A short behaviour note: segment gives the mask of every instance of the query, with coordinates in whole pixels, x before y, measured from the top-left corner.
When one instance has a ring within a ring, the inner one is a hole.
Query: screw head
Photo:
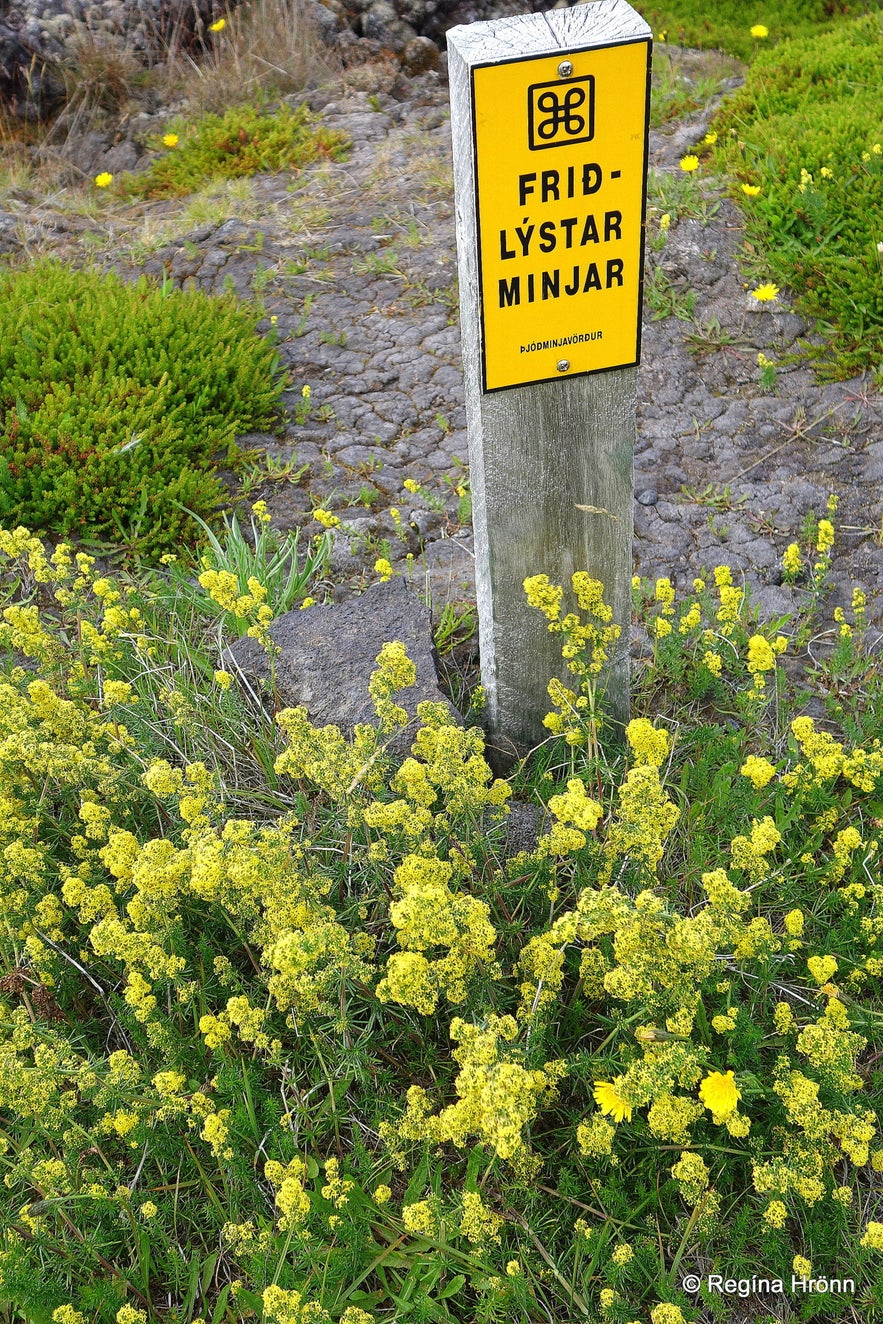
[[[573,63],[569,60],[564,60],[559,63],[557,70],[561,78],[569,78],[573,73]]]
[[[570,363],[567,359],[563,359],[558,362],[556,366],[559,372],[567,372],[570,367]]]

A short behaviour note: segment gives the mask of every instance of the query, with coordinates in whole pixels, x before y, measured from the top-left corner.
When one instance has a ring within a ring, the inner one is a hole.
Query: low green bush
[[[201,532],[182,506],[210,521],[224,493],[214,468],[219,459],[233,460],[236,433],[271,426],[278,417],[282,383],[276,349],[255,333],[255,315],[231,297],[215,298],[197,292],[157,289],[144,279],[129,285],[113,274],[71,270],[51,260],[0,273],[0,520],[76,538],[117,542],[148,558],[193,540]]]
[[[223,671],[217,607],[264,643],[285,582],[268,593],[241,559],[231,530],[222,557],[182,595],[173,565],[139,579],[97,575],[89,558],[61,546],[51,554],[24,530],[0,531],[0,1168],[0,1307],[6,1324],[401,1324],[613,1324],[764,1320],[786,1300],[800,1318],[875,1318],[883,1307],[880,1103],[883,695],[861,592],[826,632],[816,618],[835,533],[826,517],[785,550],[783,571],[809,605],[802,621],[761,627],[726,566],[678,593],[667,578],[633,585],[652,657],[637,687],[626,742],[598,741],[603,659],[617,632],[597,581],[574,575],[574,598],[540,574],[524,582],[528,598],[561,636],[574,686],[550,685],[552,739],[508,781],[492,778],[479,729],[454,725],[444,705],[421,704],[410,757],[398,765],[387,744],[408,719],[394,697],[414,676],[401,644],[385,645],[369,688],[378,715],[349,738],[291,708],[271,717]],[[513,792],[537,807],[539,840],[515,856],[506,846],[505,807]],[[792,1278],[851,1281],[845,1290],[792,1288]],[[727,1293],[708,1286],[709,1272],[749,1285]],[[795,656],[807,627],[821,665]],[[825,719],[805,715],[810,691]],[[788,1286],[753,1290],[763,1277]]]
[[[292,109],[283,102],[272,114],[256,105],[236,106],[221,115],[209,114],[192,121],[180,118],[171,122],[167,131],[151,140],[151,147],[162,153],[142,174],[125,176],[119,183],[120,189],[140,198],[159,198],[186,195],[212,180],[233,179],[258,173],[300,169],[321,157],[338,158],[345,152],[346,140],[343,134],[321,126],[305,105]]]
[[[860,0],[776,0],[775,4],[760,4],[755,0],[718,0],[711,6],[704,0],[635,0],[635,7],[650,24],[656,37],[688,47],[721,49],[741,59],[749,59],[768,42],[830,30],[846,17],[862,15],[868,7]],[[768,36],[752,36],[751,28],[766,27]]]
[[[734,195],[743,205],[747,237],[758,252],[750,266],[765,279],[772,278],[796,292],[798,309],[821,321],[826,343],[823,354],[826,374],[843,377],[880,365],[883,354],[883,226],[883,126],[880,115],[880,70],[883,57],[883,15],[878,14],[840,25],[835,32],[786,42],[759,55],[749,70],[744,87],[726,100],[714,126],[719,136],[712,161],[732,179]]]

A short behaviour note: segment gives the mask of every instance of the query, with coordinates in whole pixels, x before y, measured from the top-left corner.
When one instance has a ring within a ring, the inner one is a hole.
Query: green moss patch
[[[255,316],[230,297],[214,298],[196,292],[160,291],[143,280],[129,285],[113,274],[70,270],[49,260],[27,269],[0,271],[0,524],[22,524],[59,535],[124,543],[140,555],[154,556],[196,536],[198,529],[179,504],[210,520],[224,493],[214,470],[215,458],[232,454],[236,433],[268,426],[276,419],[281,385],[274,347],[255,334]]]

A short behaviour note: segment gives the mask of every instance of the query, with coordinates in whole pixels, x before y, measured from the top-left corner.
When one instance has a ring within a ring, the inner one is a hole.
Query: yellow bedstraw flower
[[[669,1303],[662,1303],[654,1307],[651,1313],[651,1318],[652,1324],[685,1324],[684,1317],[682,1312],[679,1306]]]
[[[787,578],[794,578],[800,571],[802,563],[799,544],[795,542],[788,545],[782,557],[782,566]]]
[[[766,759],[750,755],[740,769],[740,774],[749,778],[756,789],[763,789],[776,774],[776,767]]]
[[[733,1070],[726,1073],[714,1072],[705,1077],[699,1087],[699,1096],[704,1105],[712,1112],[715,1121],[726,1117],[735,1110],[741,1097],[741,1093],[735,1083]]]
[[[803,912],[799,909],[793,909],[786,914],[783,921],[786,932],[793,937],[798,937],[803,933],[804,923],[804,917]]]
[[[768,37],[769,31],[765,25],[759,24],[755,24],[750,29],[750,35],[757,39],[762,39]]]
[[[750,292],[751,297],[760,302],[768,302],[773,301],[777,298],[780,291],[778,286],[772,283],[761,284]]]
[[[688,154],[680,160],[680,168],[684,171],[689,173],[698,169],[700,163],[698,157],[694,154]]]
[[[804,1278],[809,1278],[812,1273],[812,1265],[810,1261],[801,1255],[795,1255],[793,1259],[792,1266],[794,1274]]]
[[[883,1250],[883,1223],[877,1222],[868,1222],[865,1233],[861,1239],[860,1244],[868,1248],[878,1250]]]
[[[107,188],[113,181],[113,175],[108,172],[102,172],[95,176],[94,182],[98,188]]]
[[[316,508],[313,512],[313,518],[324,527],[328,529],[340,527],[341,522],[339,517],[322,508]]]
[[[830,550],[834,542],[834,528],[832,523],[826,519],[821,519],[818,524],[816,549],[818,553],[823,555]]]
[[[773,1200],[764,1211],[763,1216],[764,1220],[773,1227],[778,1228],[783,1227],[787,1218],[787,1210],[785,1205],[780,1200]]]
[[[165,146],[169,148],[175,147],[179,141],[179,137],[177,134],[169,132],[163,136],[162,141]]]
[[[838,970],[838,962],[832,955],[822,957],[812,957],[808,959],[807,966],[814,980],[821,986],[826,984]]]
[[[743,194],[749,197],[754,197],[759,195],[761,191],[761,186],[744,183],[741,186],[741,190]]]
[[[618,1092],[616,1082],[599,1082],[594,1085],[593,1094],[594,1098],[602,1113],[613,1117],[614,1122],[618,1123],[624,1120],[631,1121],[632,1107]]]
[[[667,212],[660,215],[659,227],[662,232],[666,232],[669,230],[671,222],[671,214]]]
[[[392,578],[394,573],[393,566],[387,558],[381,557],[376,560],[374,566],[375,573],[379,575],[382,582],[387,582]]]

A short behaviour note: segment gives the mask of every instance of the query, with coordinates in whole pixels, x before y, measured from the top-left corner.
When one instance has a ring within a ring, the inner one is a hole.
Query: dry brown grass
[[[148,65],[118,40],[84,30],[59,68],[68,92],[62,110],[47,124],[22,124],[0,113],[0,198],[16,185],[50,192],[90,183],[78,163],[84,137],[95,130],[110,135],[118,133],[128,118],[140,111],[154,113],[172,105],[190,115],[224,112],[233,105],[276,98],[314,86],[335,72],[335,57],[322,44],[305,14],[303,0],[248,0],[227,15],[222,32],[210,33],[199,16],[187,15],[191,28],[171,31],[159,59]]]
[[[154,88],[164,102],[184,100],[192,113],[221,113],[232,105],[262,97],[280,97],[315,85],[335,72],[334,56],[323,46],[306,16],[302,0],[245,0],[242,6],[227,15],[224,31],[208,35],[211,43],[207,55],[198,62],[180,46],[172,42],[165,62],[154,71]]]

